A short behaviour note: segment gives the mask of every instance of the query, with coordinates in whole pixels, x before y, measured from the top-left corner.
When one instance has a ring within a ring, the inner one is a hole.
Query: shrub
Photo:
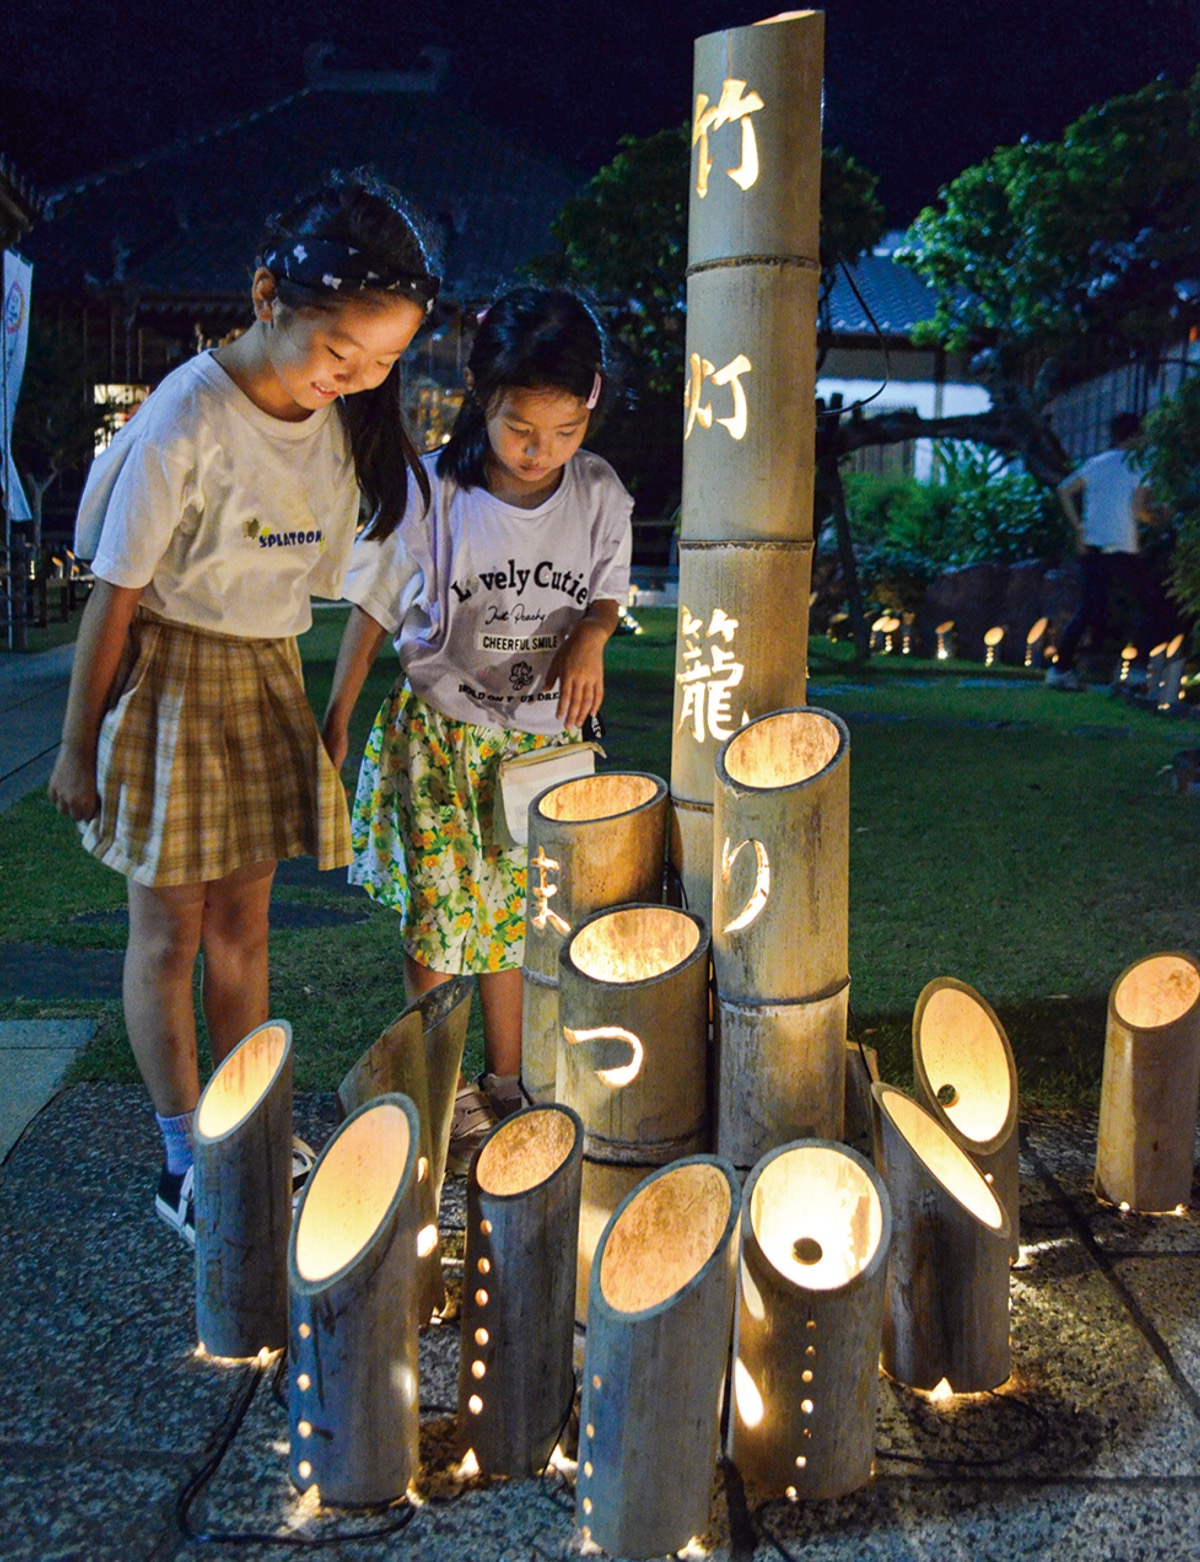
[[[1192,374],[1172,397],[1164,399],[1148,416],[1143,427],[1143,447],[1147,460],[1147,475],[1154,499],[1169,510],[1176,533],[1171,564],[1171,593],[1187,615],[1200,621],[1200,375]],[[1200,626],[1193,636],[1200,650]]]

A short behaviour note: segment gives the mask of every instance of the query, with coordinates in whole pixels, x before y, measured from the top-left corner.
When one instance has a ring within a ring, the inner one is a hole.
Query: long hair
[[[427,278],[436,293],[436,283],[430,272],[428,240],[400,194],[366,168],[348,173],[332,172],[321,185],[266,221],[259,256],[305,239],[333,241],[353,247],[383,274],[403,273],[413,278]],[[348,432],[357,480],[374,518],[373,527],[385,535],[398,525],[407,503],[409,472],[414,476],[427,506],[431,489],[416,446],[404,423],[402,375],[397,361],[379,386],[344,397],[339,406]],[[316,281],[302,285],[276,274],[276,295],[291,308],[336,309],[346,296]]]
[[[509,388],[562,390],[586,401],[592,396],[597,374],[601,376],[599,399],[591,413],[591,429],[597,427],[610,395],[604,334],[594,313],[579,296],[568,290],[529,285],[512,289],[491,304],[480,323],[467,364],[473,378],[448,440],[436,459],[439,476],[451,477],[463,488],[485,485],[488,444],[486,421],[489,411]]]

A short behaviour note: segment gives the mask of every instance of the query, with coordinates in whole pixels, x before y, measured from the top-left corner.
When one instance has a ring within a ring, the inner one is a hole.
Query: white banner
[[[31,520],[31,512],[13,461],[11,443],[13,422],[25,365],[28,336],[32,265],[13,251],[5,250],[3,259],[2,313],[0,317],[0,334],[4,340],[0,360],[0,490],[5,498],[9,520]]]

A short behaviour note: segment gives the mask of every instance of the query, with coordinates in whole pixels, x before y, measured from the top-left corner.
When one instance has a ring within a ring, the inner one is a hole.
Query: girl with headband
[[[268,222],[251,285],[255,323],[229,345],[198,355],[167,376],[94,464],[81,501],[75,551],[92,560],[96,584],[80,626],[61,746],[48,791],[59,810],[81,823],[85,849],[127,878],[129,912],[123,1003],[129,1038],[166,1146],[155,1209],[187,1242],[194,1242],[190,1133],[199,1085],[192,983],[197,953],[204,952],[202,999],[214,1066],[268,1016],[268,908],[276,860],[308,853],[325,869],[347,864],[351,856],[345,795],[306,700],[295,637],[311,625],[310,596],[340,597],[363,493],[381,526],[395,527],[416,487],[423,503],[430,485],[402,422],[399,360],[439,292],[421,238],[397,193],[367,174],[333,177]]]
[[[354,855],[350,878],[399,914],[408,991],[413,998],[459,973],[478,973],[488,1070],[477,1085],[459,1088],[448,1164],[461,1172],[497,1116],[518,1108],[527,854],[502,842],[496,826],[498,766],[513,755],[578,739],[581,724],[598,713],[604,692],[603,655],[629,587],[632,500],[608,463],[580,447],[605,402],[608,385],[602,332],[590,309],[571,292],[525,286],[501,296],[482,316],[468,364],[465,399],[447,445],[423,459],[432,498],[413,494],[400,526],[378,516],[356,544],[345,593],[354,605],[341,648],[323,730],[335,763],[346,755],[352,709],[383,640],[392,637],[401,663],[401,674],[375,720],[361,768],[352,820]]]

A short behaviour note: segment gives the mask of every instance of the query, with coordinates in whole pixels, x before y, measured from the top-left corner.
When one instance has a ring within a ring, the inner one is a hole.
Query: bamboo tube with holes
[[[585,1129],[584,1202],[590,1218],[581,1221],[577,1300],[581,1319],[587,1300],[586,1278],[597,1230],[614,1205],[602,1203],[601,1188],[612,1194],[628,1190],[629,1175],[589,1176],[587,1163],[601,1163],[643,1171],[705,1148],[707,1142],[708,930],[702,918],[677,908],[657,905],[629,905],[598,911],[578,925],[560,950],[560,1038],[556,1096],[580,1115]]]
[[[1095,1178],[1097,1195],[1141,1212],[1167,1212],[1190,1203],[1200,1075],[1200,963],[1189,953],[1163,951],[1135,961],[1118,977],[1109,994]]]
[[[812,1139],[776,1149],[755,1167],[742,1195],[740,1284],[734,1347],[733,1403],[729,1436],[730,1455],[744,1478],[771,1493],[809,1499],[839,1497],[867,1483],[874,1455],[878,1370],[892,1221],[889,1197],[879,1174],[862,1156],[840,1144]]]
[[[877,1162],[891,1197],[894,1224],[883,1336],[882,1365],[889,1375],[906,1385],[931,1391],[945,1379],[954,1392],[978,1392],[998,1387],[1010,1376],[1009,1271],[1010,1225],[1001,1203],[974,1163],[925,1109],[889,1084],[872,1086],[877,1109]]]
[[[593,911],[621,903],[661,901],[666,839],[667,785],[659,777],[635,772],[606,772],[565,782],[541,793],[530,806],[526,935],[524,968],[521,1075],[524,1089],[533,1101],[554,1099],[559,1031],[558,957],[565,936]]]
[[[743,727],[717,753],[714,803],[713,940],[719,1026],[718,1150],[746,1170],[777,1145],[798,1138],[840,1139],[843,1132],[848,971],[849,733],[839,717],[811,707],[773,712]]]
[[[459,1435],[463,1453],[472,1449],[482,1475],[524,1477],[543,1471],[574,1404],[574,1309],[583,1137],[582,1122],[568,1107],[542,1104],[520,1112],[500,1123],[483,1143],[468,1178],[458,1406]]]
[[[812,546],[821,98],[823,15],[805,11],[701,37],[695,45],[689,244],[683,492],[680,543],[680,608],[671,782],[673,813],[671,852],[690,906],[707,916],[711,905],[713,760],[717,747],[747,719],[804,702]]]
[[[418,1309],[420,1278],[416,1262],[419,1214],[416,1195],[419,1127],[416,1105],[402,1094],[384,1094],[367,1101],[340,1126],[319,1157],[301,1197],[289,1247],[290,1327],[289,1427],[291,1480],[303,1492],[316,1485],[323,1503],[341,1506],[375,1505],[399,1499],[418,1470]]]
[[[252,1031],[223,1061],[202,1093],[194,1119],[197,1338],[207,1353],[218,1356],[241,1357],[282,1346],[287,1338],[287,1247],[292,1215],[292,1032],[287,1021],[272,1020]]]
[[[344,1076],[337,1093],[339,1109],[344,1117],[381,1093],[406,1094],[417,1107],[420,1125],[417,1193],[421,1217],[421,1319],[422,1325],[445,1305],[438,1220],[454,1100],[464,1048],[473,984],[469,978],[453,978],[412,1001]]]
[[[1011,1230],[1011,1258],[1019,1257],[1019,1197],[1020,1193],[1017,1071],[1006,1033],[990,1005],[970,985],[946,976],[929,982],[919,996],[914,1013],[912,1035],[916,1098],[970,1157],[996,1193],[1009,1219]]]
[[[584,1536],[613,1555],[640,1559],[677,1551],[707,1527],[732,1324],[740,1187],[734,1167],[713,1156],[681,1160],[652,1174],[621,1203],[604,1230],[591,1277],[575,1511]]]

